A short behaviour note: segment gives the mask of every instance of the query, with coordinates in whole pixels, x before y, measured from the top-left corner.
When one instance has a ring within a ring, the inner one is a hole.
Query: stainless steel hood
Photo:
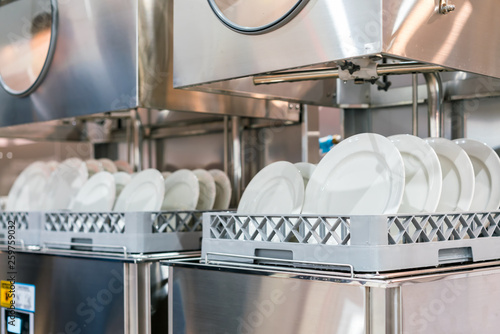
[[[277,100],[264,92],[259,96],[266,99],[246,98],[173,89],[172,39],[173,33],[173,0],[14,0],[2,0],[0,4],[0,127],[29,123],[76,117],[84,115],[140,108],[275,118],[295,121],[299,119],[299,109],[290,107],[290,101],[297,101],[308,92],[301,89],[298,94],[288,89],[285,94],[275,93],[287,101]],[[35,52],[35,30],[41,17],[45,19],[44,29],[48,28],[51,34],[45,38],[46,46]],[[12,50],[31,50],[32,60],[41,55],[36,72],[28,58],[12,56]],[[316,89],[311,89],[313,95],[318,94]]]
[[[425,64],[437,65],[429,70],[452,69],[500,78],[500,44],[494,42],[500,37],[500,8],[494,0],[476,1],[464,0],[281,0],[274,4],[270,1],[228,0],[174,0],[174,86],[209,90],[214,87],[237,92],[233,81],[218,82],[224,80],[246,77],[266,73],[317,66],[335,68],[345,60],[362,62],[374,55],[376,59],[387,58],[392,62],[415,60],[418,66]]]

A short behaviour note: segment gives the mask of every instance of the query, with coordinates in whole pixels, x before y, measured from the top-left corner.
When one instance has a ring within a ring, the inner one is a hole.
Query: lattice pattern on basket
[[[202,212],[190,211],[177,211],[175,212],[162,212],[153,214],[153,233],[185,232],[196,232],[202,230]]]
[[[212,215],[210,223],[210,237],[214,239],[246,240],[253,241],[282,242],[314,244],[322,244],[345,245],[349,243],[350,237],[350,222],[348,218],[334,217],[282,216],[255,216],[233,215]]]
[[[500,212],[490,212],[488,213],[460,213],[455,214],[403,216],[392,216],[388,218],[388,240],[389,244],[405,244],[470,239],[496,237],[500,237]]]
[[[45,213],[44,225],[45,231],[60,232],[74,232],[97,233],[125,233],[125,228],[124,213],[116,213],[112,212],[104,213],[71,213]]]
[[[24,230],[28,229],[29,225],[28,220],[28,213],[24,212],[0,212],[0,230],[7,230],[9,225],[9,222],[15,222],[16,230]]]

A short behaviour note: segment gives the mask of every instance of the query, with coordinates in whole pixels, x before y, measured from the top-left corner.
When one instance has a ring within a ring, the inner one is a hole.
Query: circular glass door
[[[25,96],[32,92],[42,81],[48,69],[55,48],[57,19],[57,0],[0,0],[0,84],[8,93],[18,96]]]
[[[250,34],[254,34],[266,32],[270,30],[275,29],[284,24],[302,9],[309,0],[208,0],[211,7],[220,20],[230,28],[239,32]]]

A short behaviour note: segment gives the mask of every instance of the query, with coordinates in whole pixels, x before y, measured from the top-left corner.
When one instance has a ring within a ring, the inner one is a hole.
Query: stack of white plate
[[[316,167],[285,162],[276,162],[266,167],[255,176],[245,190],[238,207],[238,213],[247,214],[297,214],[359,215],[410,214],[442,212],[485,211],[497,210],[500,205],[500,160],[494,151],[485,144],[469,139],[460,139],[453,142],[442,138],[433,138],[423,139],[409,135],[398,135],[387,138],[377,134],[364,133],[350,137],[334,147],[321,161]],[[302,179],[299,168],[304,175]]]
[[[137,173],[132,173],[133,170],[129,164],[123,161],[112,161],[108,159],[91,159],[84,161],[77,158],[71,158],[61,163],[53,162],[36,162],[27,167],[17,178],[1,208],[7,211],[34,211],[45,210],[49,211],[66,210],[85,212],[130,211],[187,210],[228,210],[231,194],[231,185],[226,174],[219,170],[180,170],[174,173],[161,173],[155,169],[150,169]]]
[[[165,194],[161,209],[166,211],[179,210],[199,210],[203,211],[210,210],[224,210],[228,209],[231,197],[231,185],[229,179],[226,174],[222,171],[215,169],[208,171],[202,169],[198,169],[191,171],[184,168],[173,173],[164,172],[165,182]]]

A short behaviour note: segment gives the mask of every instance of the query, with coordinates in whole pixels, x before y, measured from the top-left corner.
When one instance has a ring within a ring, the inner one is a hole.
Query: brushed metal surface
[[[370,275],[356,274],[354,278],[348,278],[329,271],[297,273],[286,267],[255,265],[246,268],[235,263],[204,264],[175,262],[168,264],[170,277],[169,286],[172,291],[169,298],[169,333],[350,333],[396,334],[417,333],[497,333],[498,329],[500,290],[497,283],[500,273],[498,262],[484,263]],[[273,296],[282,298],[273,300]]]
[[[86,1],[68,0],[63,2],[59,1],[59,15],[57,41],[52,63],[42,84],[31,94],[24,98],[13,97],[3,90],[0,90],[0,126],[49,120],[119,109],[133,108],[137,105],[136,83],[137,79],[137,65],[136,46],[137,2],[132,0],[112,0],[106,1],[92,0]],[[3,21],[1,30],[10,31]]]
[[[299,113],[288,109],[288,101],[270,99],[261,89],[259,97],[268,99],[260,100],[244,97],[235,97],[173,89],[173,56],[172,49],[173,23],[173,0],[146,0],[142,1],[126,0],[67,0],[58,2],[58,34],[52,62],[42,83],[30,94],[23,98],[15,97],[0,88],[0,127],[7,126],[138,108],[159,109],[282,119],[299,120]],[[12,30],[8,22],[0,21],[0,31],[10,34]]]
[[[246,0],[208,0],[214,12],[224,24],[237,31],[243,33],[258,33],[275,28],[280,25],[285,23],[296,13],[301,10],[308,0],[275,0],[271,2],[264,0],[244,1]]]
[[[169,281],[172,323],[170,333],[295,333],[366,333],[365,309],[366,305],[366,289],[362,286],[347,286],[325,282],[262,276],[213,270],[202,270],[190,268],[174,267]]]
[[[36,286],[35,307],[35,327],[36,333],[65,333],[72,332],[109,334],[124,333],[124,287],[123,266],[122,262],[76,258],[34,254],[16,253],[16,279],[18,283],[32,284]],[[7,252],[0,252],[0,268],[7,268]],[[5,281],[8,277],[6,270],[2,269],[0,273],[0,279]]]
[[[376,54],[391,56],[397,59],[409,59],[500,78],[500,46],[492,42],[496,37],[500,8],[491,0],[479,3],[468,0],[458,0],[453,2],[457,9],[445,15],[441,14],[439,4],[434,0],[360,0],[347,2],[340,0],[312,0],[292,19],[284,26],[261,35],[249,36],[235,32],[220,22],[205,0],[174,0],[175,9],[174,64],[174,86],[181,87],[281,70],[327,63],[338,60]]]
[[[173,43],[174,26],[173,19],[173,0],[164,1],[158,0],[145,0],[138,2],[138,8],[139,21],[138,28],[139,44],[138,51],[139,81],[138,85],[139,105],[146,108],[165,109],[177,111],[189,111],[205,113],[221,114],[296,120],[299,120],[299,113],[288,109],[288,102],[272,100],[276,97],[284,96],[285,100],[294,96],[289,90],[280,90],[274,89],[274,94],[269,95],[262,89],[257,91],[258,95],[246,94],[240,94],[248,97],[271,98],[271,100],[264,100],[192,91],[173,89],[173,64],[174,60]],[[299,100],[302,94],[295,94],[295,99]],[[319,99],[317,92],[312,100]],[[194,52],[200,52],[197,48]],[[211,92],[219,92],[215,89]]]
[[[460,277],[454,277],[447,279],[441,279],[417,284],[407,283],[401,285],[401,302],[403,330],[402,334],[432,333],[454,333],[458,334],[475,333],[498,333],[498,324],[500,320],[500,314],[494,310],[498,310],[500,306],[500,288],[498,284],[498,271],[478,276]]]

